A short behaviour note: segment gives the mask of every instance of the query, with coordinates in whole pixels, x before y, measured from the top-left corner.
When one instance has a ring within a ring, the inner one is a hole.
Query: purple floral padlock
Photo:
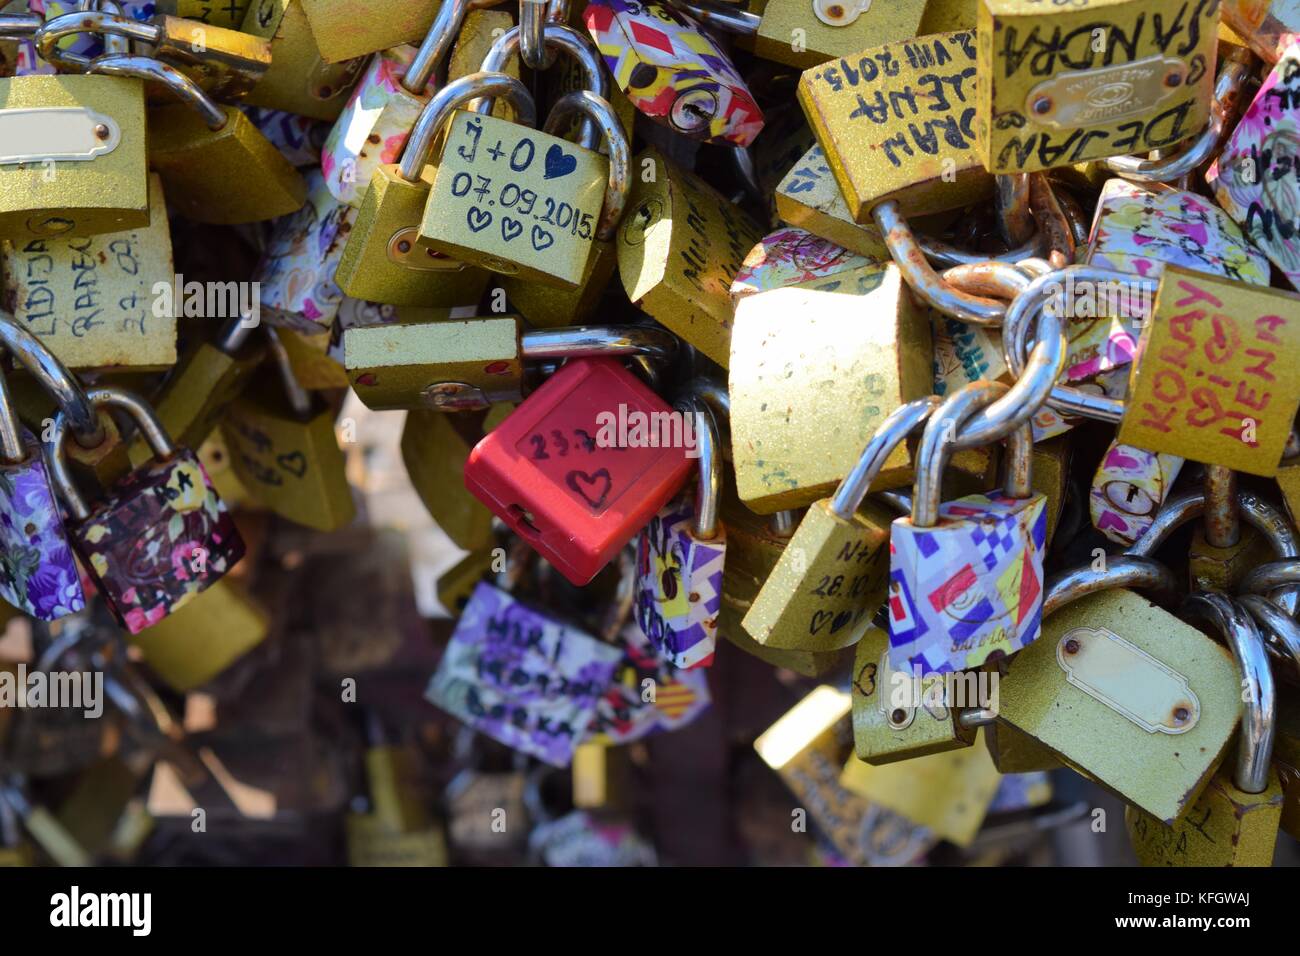
[[[47,445],[51,475],[72,519],[70,533],[75,549],[114,616],[132,635],[152,626],[219,580],[243,557],[245,546],[226,508],[193,450],[173,445],[152,409],[138,397],[115,388],[99,387],[86,394],[93,407],[114,406],[131,414],[155,457],[116,482],[92,510],[74,484],[61,448],[69,417],[64,409],[55,417],[53,433]]]

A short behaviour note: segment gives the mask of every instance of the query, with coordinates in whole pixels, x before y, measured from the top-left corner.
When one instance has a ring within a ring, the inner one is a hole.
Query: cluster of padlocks
[[[208,687],[266,639],[269,613],[245,571],[267,545],[247,535],[246,514],[335,535],[358,523],[342,403],[405,413],[399,453],[420,501],[464,556],[436,584],[454,624],[424,698],[534,768],[574,768],[574,797],[618,747],[687,726],[708,707],[713,664],[747,653],[805,683],[806,696],[753,745],[808,810],[828,858],[851,863],[914,862],[942,841],[969,846],[990,815],[1044,805],[1048,772],[1068,768],[1122,800],[1131,847],[1144,865],[1271,865],[1279,830],[1300,837],[1300,433],[1300,296],[1300,10],[1284,0],[559,0],[81,0],[17,0],[0,9],[0,343],[0,596],[31,624],[31,670],[94,669],[154,754],[184,777],[207,774],[156,696]],[[127,839],[121,819],[90,828],[33,800],[42,748],[12,707],[0,707],[0,857],[82,863]],[[445,836],[403,788],[412,770],[376,736],[368,763],[371,809],[348,820],[354,862],[438,861]],[[547,861],[653,862],[651,847],[578,816],[550,820],[541,854]]]

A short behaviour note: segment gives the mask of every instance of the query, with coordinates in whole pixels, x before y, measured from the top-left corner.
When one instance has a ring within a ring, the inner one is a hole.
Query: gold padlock
[[[404,43],[416,43],[427,34],[440,5],[417,0],[397,0],[377,12],[369,0],[301,0],[312,33],[326,62],[333,63],[392,48]],[[497,0],[481,1],[471,6],[489,5]]]
[[[342,110],[366,62],[362,57],[329,63],[323,60],[300,0],[254,0],[249,7],[240,30],[270,42],[270,67],[242,99],[251,105],[281,110],[323,121],[334,120]]]
[[[484,434],[482,415],[474,413],[451,415],[430,409],[414,409],[408,413],[401,437],[401,453],[410,480],[425,507],[438,525],[458,547],[474,553],[484,553],[493,541],[491,512],[464,487],[463,471],[470,452]]]

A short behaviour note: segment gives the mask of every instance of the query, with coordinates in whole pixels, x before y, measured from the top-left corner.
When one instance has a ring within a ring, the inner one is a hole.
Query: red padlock
[[[471,451],[464,472],[466,488],[576,585],[587,584],[677,492],[692,471],[693,421],[670,409],[669,405],[613,358],[572,358]]]

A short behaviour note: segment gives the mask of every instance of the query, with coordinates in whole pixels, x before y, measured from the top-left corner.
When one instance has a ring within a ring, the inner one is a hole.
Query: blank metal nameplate
[[[120,127],[112,118],[83,107],[0,109],[0,165],[41,163],[47,161],[88,161],[114,150],[121,141]]]

